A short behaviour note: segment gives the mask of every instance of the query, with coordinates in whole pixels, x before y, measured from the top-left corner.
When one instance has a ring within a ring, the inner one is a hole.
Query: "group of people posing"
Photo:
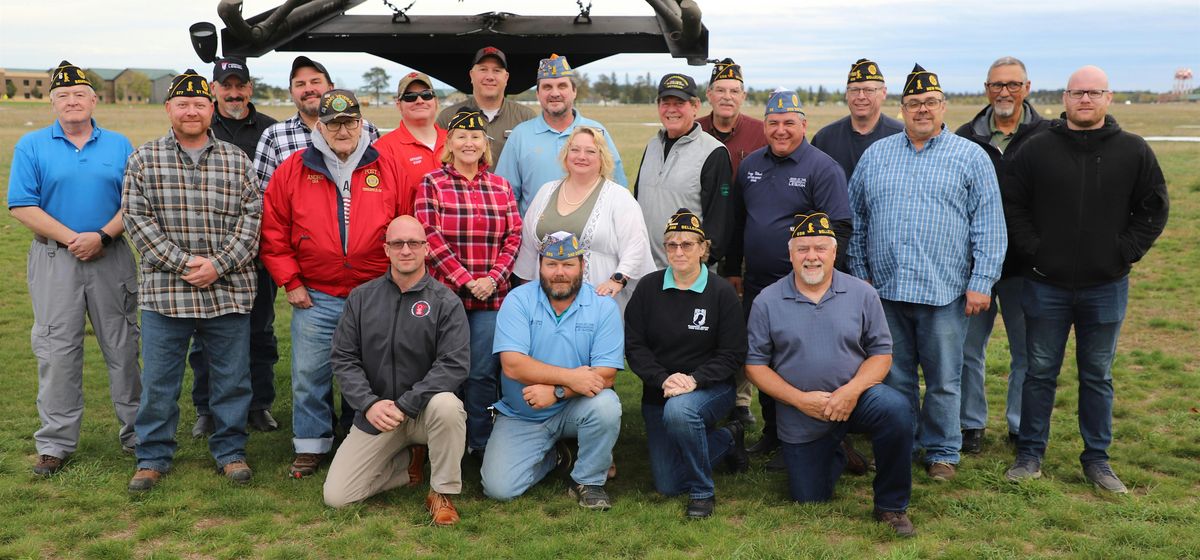
[[[507,57],[487,46],[475,55],[468,100],[441,110],[431,78],[415,71],[402,77],[397,89],[398,127],[381,137],[352,91],[336,89],[325,66],[303,55],[293,60],[289,88],[298,113],[281,123],[256,111],[245,59],[218,59],[210,81],[191,69],[173,79],[165,106],[171,131],[137,148],[91,118],[98,99],[83,70],[64,61],[55,71],[50,95],[57,120],[16,144],[9,186],[9,211],[34,233],[27,276],[35,317],[31,340],[38,363],[37,475],[53,475],[77,448],[82,418],[82,349],[86,316],[107,362],[121,445],[137,459],[129,491],[149,491],[172,467],[185,362],[194,370],[195,437],[206,437],[219,474],[241,484],[253,478],[244,452],[248,429],[274,431],[274,301],[281,286],[291,307],[293,478],[308,478],[328,463],[323,500],[337,508],[397,487],[430,482],[426,505],[436,525],[456,524],[464,460],[480,469],[484,494],[510,501],[556,471],[581,507],[606,510],[623,407],[612,385],[625,366],[644,382],[641,403],[654,488],[663,495],[687,495],[686,517],[709,518],[715,507],[714,471],[745,471],[749,453],[774,454],[768,464],[786,471],[791,500],[828,501],[842,472],[867,473],[870,464],[845,438],[865,433],[874,457],[874,517],[905,537],[915,532],[908,514],[914,460],[937,482],[954,478],[961,453],[979,453],[987,421],[983,356],[998,309],[1012,349],[1005,422],[1017,457],[1005,476],[1015,481],[1039,477],[1067,335],[1076,329],[1083,474],[1104,491],[1127,491],[1108,463],[1113,397],[1111,366],[1127,300],[1129,272],[1165,227],[1169,202],[1164,177],[1149,146],[1105,113],[1113,97],[1103,70],[1085,66],[1068,78],[1060,119],[1046,120],[1025,99],[1032,85],[1020,60],[1001,57],[986,72],[987,107],[953,134],[944,123],[946,100],[937,76],[917,64],[904,82],[900,122],[881,114],[888,87],[877,64],[863,58],[850,66],[845,101],[850,113],[807,140],[806,114],[795,91],[773,92],[761,120],[743,113],[743,69],[728,58],[716,64],[705,91],[712,113],[700,118],[700,90],[692,77],[675,72],[661,77],[656,104],[662,127],[648,143],[631,187],[610,133],[575,109],[575,73],[564,57],[550,55],[537,68],[539,114],[506,98]],[[763,435],[747,450],[752,388],[759,388]],[[126,240],[142,255],[136,266]]]

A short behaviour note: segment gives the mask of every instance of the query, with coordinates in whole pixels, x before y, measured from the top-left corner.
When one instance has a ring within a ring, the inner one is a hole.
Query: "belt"
[[[43,244],[50,245],[51,241],[46,237],[41,235],[35,234],[34,237],[35,241]],[[69,246],[57,241],[53,241],[54,244],[61,248],[66,248]]]

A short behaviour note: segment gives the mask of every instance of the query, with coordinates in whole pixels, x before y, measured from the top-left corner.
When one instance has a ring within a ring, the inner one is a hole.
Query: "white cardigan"
[[[632,294],[639,278],[656,270],[650,248],[650,244],[641,208],[626,187],[606,179],[593,209],[578,240],[584,249],[584,281],[594,288],[610,278],[614,272],[621,272],[630,280],[615,298],[623,314],[625,306]],[[530,204],[524,217],[521,243],[513,273],[526,280],[536,280],[539,276],[537,226],[560,180],[555,180],[543,186]]]

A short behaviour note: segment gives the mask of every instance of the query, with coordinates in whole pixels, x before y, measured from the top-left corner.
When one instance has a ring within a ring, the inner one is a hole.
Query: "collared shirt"
[[[691,291],[697,293],[703,293],[708,283],[708,268],[706,264],[701,264],[701,271],[697,279],[692,285],[685,289],[678,288],[674,276],[674,272],[672,267],[668,265],[665,270],[662,286],[662,290],[674,289],[684,291]]]
[[[574,119],[566,129],[560,132],[551,128],[543,116],[521,123],[514,128],[505,147],[504,154],[499,160],[494,172],[507,180],[511,186],[522,217],[539,190],[548,183],[563,178],[566,173],[558,156],[574,128],[581,125],[597,128],[603,131],[615,164],[612,180],[623,186],[628,186],[620,155],[609,132],[598,122],[582,116],[577,110],[573,109]]]
[[[881,114],[876,126],[869,133],[861,134],[854,129],[850,116],[844,117],[824,127],[812,137],[812,144],[835,160],[842,166],[847,179],[851,178],[859,160],[867,148],[876,141],[903,131],[903,122]]]
[[[873,284],[883,299],[936,306],[947,305],[969,290],[989,295],[1000,274],[1007,244],[1007,235],[995,170],[987,154],[976,144],[951,132],[943,125],[941,133],[927,140],[920,151],[915,150],[907,134],[897,134],[876,142],[865,152],[849,186],[851,207],[854,213],[854,230],[848,252],[851,272]]]
[[[767,145],[763,121],[747,115],[740,113],[736,117],[733,128],[726,134],[718,133],[713,124],[713,114],[709,114],[696,120],[702,129],[712,135],[724,144],[728,149],[732,166],[732,171],[736,173],[741,161],[751,153]]]
[[[849,382],[855,375],[864,360],[871,356],[892,354],[892,340],[879,295],[865,282],[839,271],[833,271],[833,279],[826,293],[816,303],[798,291],[795,285],[795,273],[790,273],[766,288],[754,301],[748,324],[748,352],[746,365],[767,365],[792,386],[803,391],[833,391]],[[833,423],[815,419],[780,401],[777,422],[780,439],[788,443],[806,443],[820,438],[832,428]]]
[[[257,177],[261,190],[265,191],[275,169],[292,154],[308,146],[312,132],[297,113],[293,117],[270,126],[262,135],[256,148],[253,164],[253,170]],[[377,127],[364,119],[361,125],[367,129],[372,143],[380,138]]]
[[[490,119],[484,114],[485,132],[489,139],[493,163],[498,162],[509,138],[516,126],[524,122],[539,117],[538,113],[531,108],[508,98],[504,98],[498,112]],[[443,109],[439,114],[436,121],[439,127],[447,128],[450,121],[459,110],[466,109],[478,110],[476,100],[472,97],[465,101]]]
[[[989,121],[990,137],[989,143],[997,148],[1002,154],[1006,151],[1009,144],[1013,138],[1016,131],[1016,127],[1012,132],[1006,133],[998,129],[996,126],[993,113],[992,117]]]
[[[67,137],[57,119],[51,126],[25,134],[15,146],[9,178],[8,208],[37,206],[66,227],[76,232],[96,231],[109,222],[121,207],[121,187],[126,161],[133,148],[128,139],[118,133],[98,127],[93,119],[91,136],[82,148],[77,148]]]
[[[247,113],[241,120],[222,116],[218,107],[214,107],[212,122],[212,129],[216,138],[235,144],[249,157],[253,160],[258,143],[266,129],[278,122],[273,117],[258,112],[253,103],[247,103]]]
[[[493,352],[518,352],[546,364],[569,369],[582,366],[624,368],[624,338],[622,321],[618,306],[613,298],[595,295],[595,288],[585,282],[569,307],[560,315],[555,313],[539,282],[533,281],[513,289],[503,303],[497,316]],[[524,400],[522,391],[527,386],[501,373],[501,400],[494,405],[500,413],[523,420],[542,421],[558,413],[567,404],[562,401],[536,411]]]
[[[433,276],[459,295],[466,310],[497,310],[510,288],[508,279],[521,243],[522,222],[510,189],[504,179],[482,168],[473,179],[468,179],[448,163],[425,176],[416,199],[414,215],[425,227],[429,248],[428,258]],[[486,300],[479,300],[463,287],[470,280],[487,276],[495,282],[496,290]]]
[[[433,148],[416,139],[405,124],[401,121],[397,128],[379,138],[372,146],[391,159],[403,173],[403,182],[415,192],[419,192],[422,181],[426,174],[440,169],[442,165],[440,158],[446,142],[447,132],[444,128],[435,125],[436,138]]]
[[[257,252],[262,208],[262,202],[248,157],[236,146],[216,139],[209,129],[209,144],[194,163],[177,141],[172,130],[167,136],[143,144],[130,156],[124,181],[124,224],[141,256],[141,279],[138,294],[140,308],[177,318],[211,318],[231,313],[250,313],[256,287],[256,274],[253,258]],[[219,277],[208,288],[198,288],[181,279],[189,270],[187,263],[194,256],[209,257]]]

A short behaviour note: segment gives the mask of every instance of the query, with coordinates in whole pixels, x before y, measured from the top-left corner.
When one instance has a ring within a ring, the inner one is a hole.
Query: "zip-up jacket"
[[[387,269],[389,262],[383,250],[386,229],[391,220],[400,215],[411,215],[415,192],[397,179],[404,176],[391,161],[369,146],[363,154],[351,175],[349,216],[345,211],[342,195],[325,163],[321,153],[310,142],[309,147],[292,155],[274,171],[264,198],[264,213],[261,258],[275,282],[289,291],[304,286],[337,297],[346,297],[354,287],[377,277]]]
[[[353,424],[368,434],[380,433],[364,416],[371,406],[382,400],[394,400],[397,407],[410,419],[418,417],[436,393],[456,391],[467,377],[470,359],[469,328],[464,309],[458,296],[427,274],[410,289],[402,292],[392,279],[390,269],[383,275],[358,287],[350,293],[332,340],[331,366],[344,396],[356,412]]]
[[[972,141],[981,146],[990,158],[996,171],[998,180],[1003,180],[1006,163],[1028,139],[1034,135],[1047,129],[1050,125],[1051,121],[1041,117],[1028,101],[1022,101],[1022,121],[1014,131],[1005,151],[1001,152],[997,147],[991,144],[991,131],[992,109],[990,105],[985,107],[970,121],[965,123],[956,130],[956,134]],[[1019,275],[1026,266],[1016,252],[1011,250],[1006,253],[1001,278]]]
[[[1132,264],[1141,259],[1164,229],[1168,218],[1169,201],[1164,177],[1152,150],[1142,137],[1121,130],[1114,118],[1106,115],[1103,127],[1095,130],[1071,130],[1063,119],[1053,121],[1047,132],[1032,137],[1009,159],[1001,185],[1008,227],[1010,252],[1018,252],[1029,264],[1024,271],[1025,277],[1071,289],[1086,288],[1116,281],[1128,274]]]

